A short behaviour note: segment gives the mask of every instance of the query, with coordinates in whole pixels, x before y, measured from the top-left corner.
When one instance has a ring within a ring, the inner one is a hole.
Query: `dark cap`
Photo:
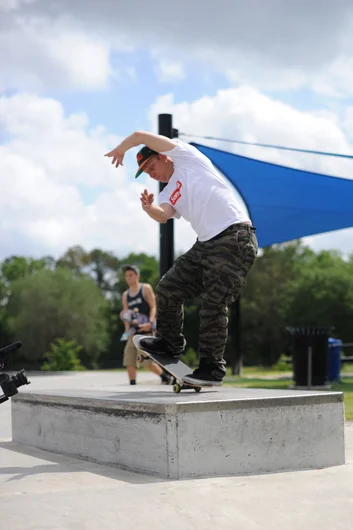
[[[159,153],[153,150],[146,146],[145,146],[137,153],[136,157],[139,168],[135,176],[136,179],[143,171],[143,168],[149,159],[154,155],[158,155]]]
[[[123,271],[125,272],[130,270],[134,272],[138,275],[140,274],[140,271],[138,266],[134,265],[126,265],[122,267]]]

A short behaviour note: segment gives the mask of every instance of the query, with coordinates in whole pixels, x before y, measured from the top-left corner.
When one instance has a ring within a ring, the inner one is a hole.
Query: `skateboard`
[[[146,335],[138,335],[138,334],[133,337],[134,344],[138,350],[138,354],[137,358],[138,362],[143,362],[144,358],[149,358],[155,362],[175,378],[176,382],[173,386],[173,391],[178,394],[181,390],[193,388],[196,392],[200,392],[202,387],[183,382],[182,378],[188,374],[192,373],[192,369],[180,360],[174,357],[156,354],[157,353],[151,353],[142,349],[139,343],[140,339],[146,337]],[[211,384],[206,386],[212,386]]]
[[[122,341],[126,341],[132,333],[136,333],[140,325],[147,323],[149,320],[148,316],[140,313],[136,307],[132,310],[122,310],[120,313],[120,317],[122,321],[130,324],[131,328],[123,333],[120,339]],[[152,325],[152,330],[155,330],[155,321]]]

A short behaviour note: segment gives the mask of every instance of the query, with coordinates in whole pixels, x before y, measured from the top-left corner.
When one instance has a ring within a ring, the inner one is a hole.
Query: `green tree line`
[[[74,369],[121,367],[124,344],[119,340],[124,327],[119,317],[122,293],[126,288],[122,266],[128,262],[140,265],[141,281],[150,283],[155,290],[159,277],[159,264],[155,257],[142,253],[120,257],[100,249],[86,250],[76,245],[57,260],[48,255],[38,259],[16,256],[9,257],[0,263],[0,347],[18,339],[23,342],[23,347],[12,361],[12,366],[24,365],[28,369],[50,369],[52,358],[55,366],[68,366]],[[246,281],[240,300],[240,322],[237,317],[235,305],[229,309],[229,334],[225,357],[229,363],[233,363],[239,331],[244,365],[260,364],[270,366],[277,362],[281,355],[289,351],[290,339],[287,328],[298,326],[330,326],[334,328],[333,335],[347,342],[353,342],[352,318],[353,314],[353,257],[345,258],[336,251],[315,252],[298,241],[266,248],[261,251]],[[185,333],[194,363],[198,339],[200,299],[187,301],[185,308]],[[66,356],[66,365],[59,362],[60,356]]]

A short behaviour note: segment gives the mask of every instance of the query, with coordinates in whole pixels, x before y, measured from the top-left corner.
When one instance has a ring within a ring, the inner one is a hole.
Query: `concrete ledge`
[[[12,398],[12,424],[13,440],[31,446],[126,469],[173,479],[209,476],[220,476],[298,470],[345,464],[343,393],[329,392],[227,388],[220,390],[203,390],[199,395],[192,391],[173,394],[170,387],[123,387],[115,392],[77,391],[59,393],[37,392],[21,392]]]

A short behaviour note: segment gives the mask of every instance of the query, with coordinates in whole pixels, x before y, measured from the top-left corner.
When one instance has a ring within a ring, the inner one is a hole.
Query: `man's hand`
[[[124,166],[123,161],[125,153],[125,149],[124,148],[121,144],[108,153],[104,155],[110,158],[112,158],[112,164],[118,167],[119,165]]]
[[[151,207],[153,203],[154,199],[154,194],[151,194],[145,189],[140,198],[143,210],[148,211]]]
[[[154,194],[149,194],[147,190],[145,189],[140,198],[143,210],[154,220],[161,223],[165,223],[175,214],[175,210],[169,204],[165,203],[159,206],[153,204],[154,198]]]
[[[138,331],[141,332],[148,332],[152,330],[152,324],[149,322],[140,325]]]

